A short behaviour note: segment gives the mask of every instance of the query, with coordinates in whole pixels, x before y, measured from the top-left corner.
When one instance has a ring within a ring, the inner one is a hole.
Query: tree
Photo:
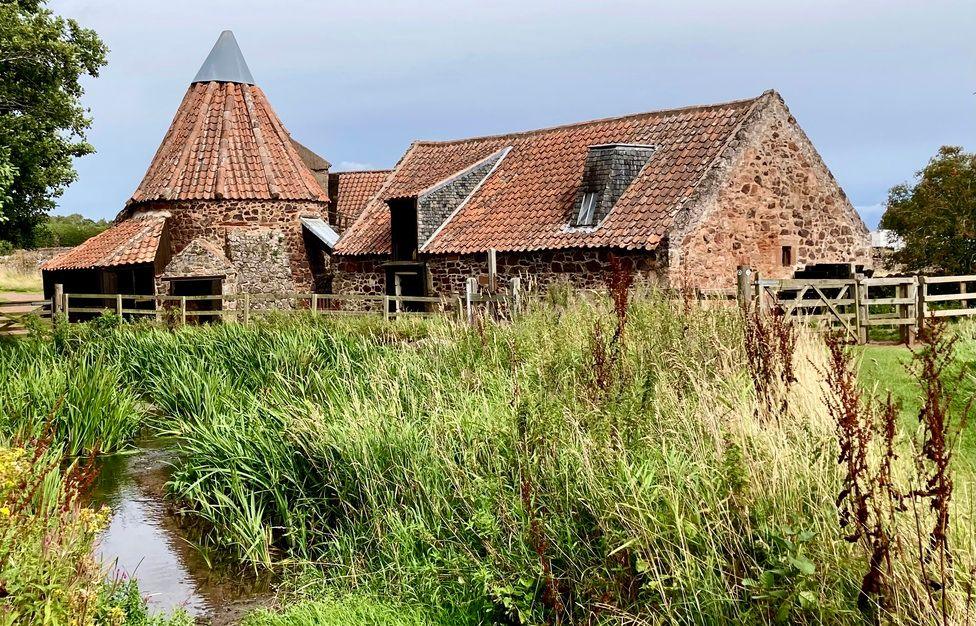
[[[976,154],[965,153],[961,147],[943,146],[923,170],[919,171],[915,185],[904,184],[891,188],[886,211],[881,220],[880,226],[897,234],[904,242],[904,247],[893,254],[892,261],[910,272],[921,271],[954,274],[972,274],[976,266]]]
[[[54,205],[54,201],[77,176],[71,160],[95,151],[85,138],[92,119],[79,101],[84,92],[79,80],[84,76],[96,76],[106,61],[107,48],[93,30],[80,27],[75,21],[57,16],[44,6],[46,0],[0,0],[0,216],[0,239],[25,247],[33,244],[36,228]]]
[[[79,245],[85,241],[109,228],[111,224],[105,220],[94,221],[79,214],[73,214],[66,216],[51,216],[36,230],[35,241],[39,247],[49,247],[64,246],[71,247]]]

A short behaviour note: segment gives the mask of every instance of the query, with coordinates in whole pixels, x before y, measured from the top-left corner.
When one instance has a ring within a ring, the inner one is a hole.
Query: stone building
[[[329,173],[329,162],[292,139],[252,77],[232,33],[223,32],[188,89],[144,177],[110,229],[45,264],[42,269],[48,296],[57,282],[73,293],[97,293],[202,295],[329,290],[331,282],[331,251],[339,236],[334,225],[353,221],[388,173],[384,172]]]
[[[487,274],[489,252],[494,250],[499,278],[521,277],[539,289],[563,279],[580,287],[602,287],[612,256],[623,258],[640,274],[663,285],[731,288],[737,264],[749,264],[765,277],[846,275],[872,266],[871,249],[865,226],[778,94],[771,91],[747,100],[639,114],[518,133],[444,142],[419,141],[410,146],[392,171],[332,173],[328,161],[292,139],[252,77],[231,32],[223,32],[190,86],[144,177],[110,229],[42,266],[46,292],[61,282],[67,292],[189,295],[302,292],[420,296],[461,294],[466,279]]]
[[[334,247],[335,292],[415,295],[460,294],[468,277],[486,274],[489,250],[495,250],[499,279],[520,276],[539,287],[564,280],[583,288],[603,286],[611,254],[626,259],[637,272],[663,285],[732,288],[737,264],[751,265],[764,277],[788,277],[801,270],[805,275],[837,276],[871,267],[868,230],[777,92],[769,91],[753,99],[632,115],[512,134],[442,142],[417,141],[407,150],[376,196]]]

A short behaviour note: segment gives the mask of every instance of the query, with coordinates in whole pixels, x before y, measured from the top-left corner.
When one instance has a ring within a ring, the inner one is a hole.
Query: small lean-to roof
[[[330,173],[330,178],[334,178],[334,182],[330,180],[330,196],[335,195],[331,199],[334,204],[336,213],[339,217],[340,224],[347,225],[352,223],[362,212],[370,201],[380,190],[390,174],[391,170],[374,170],[372,171],[355,171]]]
[[[335,253],[351,255],[382,254],[390,252],[390,216],[386,200],[415,196],[503,148],[511,148],[487,179],[468,197],[462,208],[441,227],[429,242],[421,242],[422,253],[474,253],[488,250],[513,251],[583,247],[613,247],[627,249],[654,249],[666,234],[682,201],[689,196],[760,99],[778,97],[772,91],[755,98],[718,104],[651,112],[519,133],[443,142],[414,142],[392,173],[385,187],[341,238]],[[657,149],[645,168],[619,199],[607,217],[596,228],[574,229],[567,225],[580,186],[589,147],[606,144],[650,144]]]
[[[154,262],[164,230],[166,219],[163,215],[150,217],[132,218],[119,223],[66,252],[55,257],[42,266],[43,271],[76,270],[122,266]]]
[[[339,238],[339,236],[325,221],[320,218],[310,218],[302,217],[300,220],[303,226],[308,230],[331,250],[335,245]]]
[[[154,201],[233,199],[267,199],[327,201],[327,194],[318,183],[261,89],[253,84],[249,73],[233,72],[228,58],[241,55],[232,37],[225,30],[195,81],[190,85],[176,114],[146,173],[127,204]]]

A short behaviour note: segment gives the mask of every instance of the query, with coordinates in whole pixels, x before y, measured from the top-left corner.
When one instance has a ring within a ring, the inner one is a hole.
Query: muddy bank
[[[100,474],[92,490],[92,503],[97,506],[108,505],[112,511],[110,524],[99,541],[98,554],[109,569],[120,576],[133,577],[138,580],[140,589],[154,612],[170,612],[177,608],[183,608],[202,623],[218,626],[234,624],[248,611],[271,601],[270,580],[212,565],[193,545],[189,534],[179,523],[163,499],[165,483],[169,476],[172,453],[159,438],[137,441],[135,453],[105,457],[100,462]]]

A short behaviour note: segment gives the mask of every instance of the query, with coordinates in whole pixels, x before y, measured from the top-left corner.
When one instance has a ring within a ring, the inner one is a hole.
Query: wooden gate
[[[38,318],[50,323],[51,317],[51,301],[41,300],[23,299],[25,300],[13,300],[0,302],[0,336],[7,335],[18,335],[28,333],[27,321],[31,318]]]
[[[825,326],[833,330],[841,330],[854,340],[858,340],[859,314],[857,292],[858,286],[855,280],[799,280],[766,280],[755,280],[755,303],[764,311],[777,311],[784,315]]]

